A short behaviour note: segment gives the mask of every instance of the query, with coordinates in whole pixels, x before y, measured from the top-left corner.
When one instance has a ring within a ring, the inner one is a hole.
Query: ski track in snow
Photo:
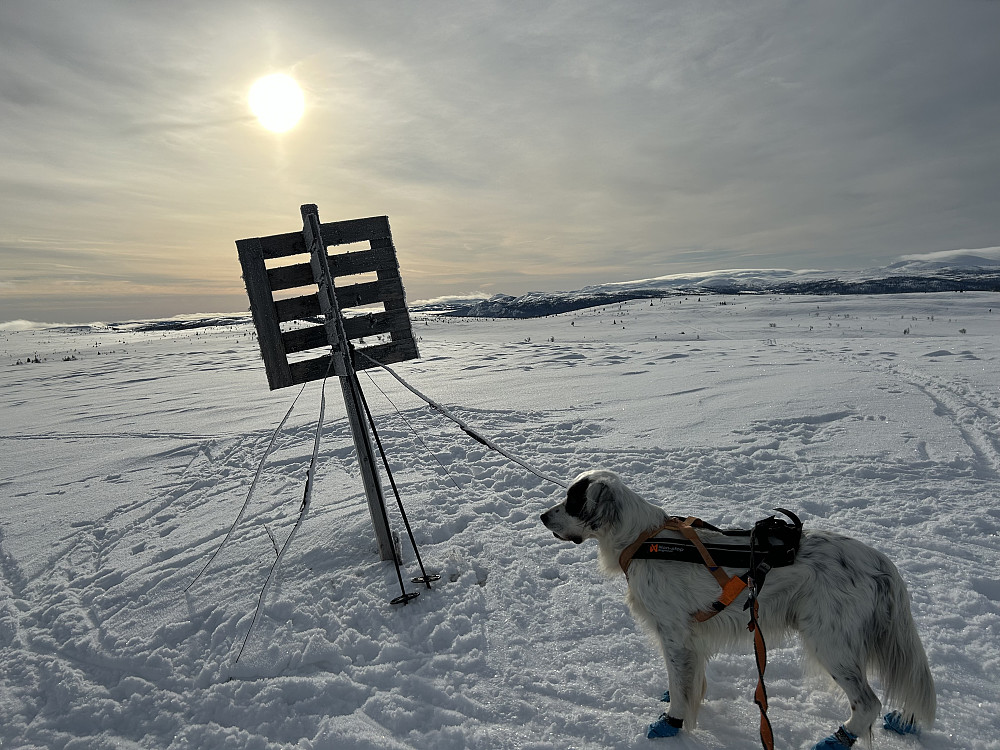
[[[606,580],[596,571],[594,546],[562,544],[541,526],[537,517],[561,492],[468,438],[381,372],[370,373],[401,414],[362,376],[427,568],[443,579],[405,608],[387,604],[399,591],[392,565],[377,561],[351,437],[332,388],[312,509],[276,580],[242,661],[232,664],[273,557],[295,521],[308,464],[319,388],[314,383],[279,437],[243,523],[204,577],[184,593],[235,518],[272,431],[294,394],[268,393],[252,336],[237,326],[167,333],[3,332],[0,346],[4,420],[0,435],[0,748],[649,748],[757,748],[753,656],[722,653],[709,666],[709,690],[697,730],[650,744],[644,728],[660,711],[666,668],[624,608],[622,579]],[[874,731],[875,748],[1000,748],[1000,591],[995,572],[1000,559],[1000,332],[988,293],[873,297],[695,298],[616,305],[531,321],[449,320],[415,316],[423,359],[396,367],[400,374],[505,448],[555,477],[606,465],[670,511],[743,527],[780,506],[792,508],[811,526],[843,530],[890,554],[905,577],[939,691],[939,722],[918,741]],[[847,716],[843,697],[803,671],[794,642],[769,644],[767,686],[778,747],[809,748]],[[406,579],[419,572],[404,540]],[[13,365],[31,352],[43,355],[41,364]]]

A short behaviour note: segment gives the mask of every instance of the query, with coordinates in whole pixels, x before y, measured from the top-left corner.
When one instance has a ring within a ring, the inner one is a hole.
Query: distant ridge
[[[1000,292],[1000,265],[993,268],[934,268],[933,272],[918,273],[911,263],[898,265],[908,273],[893,273],[865,278],[860,274],[853,278],[823,278],[819,272],[755,271],[723,272],[698,278],[671,277],[590,287],[576,292],[535,292],[519,296],[498,294],[488,299],[471,300],[436,306],[441,315],[466,317],[523,318],[541,317],[636,299],[647,299],[681,295],[783,294],[788,295],[870,295],[916,293],[982,291]]]

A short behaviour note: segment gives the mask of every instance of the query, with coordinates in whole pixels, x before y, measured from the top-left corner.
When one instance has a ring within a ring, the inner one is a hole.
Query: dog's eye
[[[576,517],[580,515],[586,502],[587,497],[586,492],[590,482],[589,479],[584,479],[572,485],[567,491],[566,508],[566,512],[571,516]]]

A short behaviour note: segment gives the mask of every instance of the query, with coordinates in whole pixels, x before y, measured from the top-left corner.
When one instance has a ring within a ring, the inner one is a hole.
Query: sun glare
[[[304,98],[302,90],[294,79],[284,74],[272,74],[259,79],[252,86],[249,92],[249,105],[251,110],[265,128],[278,133],[288,131],[298,122],[304,112]]]

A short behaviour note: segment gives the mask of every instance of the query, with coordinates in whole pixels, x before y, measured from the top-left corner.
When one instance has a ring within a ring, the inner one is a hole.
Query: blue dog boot
[[[848,732],[842,725],[834,734],[824,739],[814,746],[813,750],[844,750],[853,746],[858,737]]]
[[[912,716],[905,720],[902,713],[894,710],[884,716],[884,729],[889,730],[901,735],[911,734],[919,737],[920,729],[916,724]]]
[[[662,695],[660,699],[661,702],[665,702],[669,703],[670,701],[670,696],[669,689],[662,694]]]
[[[682,726],[683,720],[671,718],[666,713],[662,713],[656,721],[648,726],[647,738],[652,739],[675,736],[679,733]]]

